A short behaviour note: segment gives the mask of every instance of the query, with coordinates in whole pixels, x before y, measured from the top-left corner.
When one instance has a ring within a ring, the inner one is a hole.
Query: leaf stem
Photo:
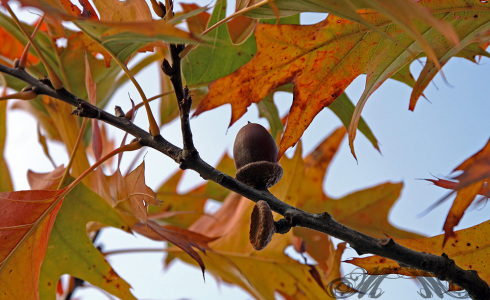
[[[138,142],[140,141],[134,141],[134,142],[122,146],[114,150],[107,154],[85,171],[71,183],[67,187],[64,192],[63,197],[70,191],[86,176],[91,172],[94,170],[107,160],[117,154],[128,151],[134,151],[139,149],[143,146]]]
[[[32,45],[38,54],[39,57],[45,67],[52,84],[55,89],[58,90],[62,88],[63,84],[51,66],[34,40],[28,33],[19,20],[8,4],[5,5],[5,6],[14,21],[19,28]]]
[[[19,61],[18,67],[24,69],[25,69],[27,63],[27,59],[31,43],[30,40],[25,47],[23,52]],[[40,27],[44,20],[45,16],[45,14],[43,14],[37,25],[34,30],[31,36],[33,40]]]
[[[118,57],[109,49],[102,43],[101,43],[93,36],[89,34],[89,33],[79,26],[79,28],[97,44],[105,50],[123,70],[131,81],[137,90],[141,97],[146,110],[150,128],[150,132],[153,137],[160,135],[160,129],[156,121],[149,105],[149,102],[143,90],[140,85],[134,77],[133,75],[124,63],[120,61]]]
[[[270,2],[274,2],[271,0],[263,0],[255,4],[242,9],[219,21],[202,32],[201,35],[205,35],[219,26],[228,21],[236,17],[253,10]],[[180,58],[184,58],[189,52],[197,46],[198,45],[187,45],[183,51],[182,50],[180,54]]]
[[[57,189],[61,189],[64,184],[67,177],[70,171],[72,165],[74,161],[77,150],[81,140],[82,140],[84,130],[89,119],[85,118],[84,118],[76,141],[68,162],[61,179],[58,185]]]

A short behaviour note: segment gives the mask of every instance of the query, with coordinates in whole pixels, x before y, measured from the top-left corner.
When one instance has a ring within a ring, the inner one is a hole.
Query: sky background
[[[428,100],[421,98],[413,113],[408,110],[411,87],[389,79],[369,99],[362,114],[380,143],[381,154],[377,152],[362,134],[358,134],[355,143],[357,162],[352,156],[345,138],[327,173],[324,188],[327,195],[334,198],[386,182],[405,182],[402,194],[390,213],[389,220],[396,227],[429,236],[440,234],[453,197],[421,218],[423,211],[447,193],[447,191],[421,179],[435,176],[446,178],[456,166],[482,148],[490,137],[490,59],[483,58],[479,65],[454,57],[443,69],[447,83],[439,74],[424,92]],[[199,269],[177,261],[164,270],[162,252],[108,256],[108,260],[117,272],[133,286],[135,296],[142,299],[254,299],[249,294],[226,284],[218,284],[211,274],[207,272],[205,282]],[[49,172],[53,168],[37,143],[36,122],[27,112],[9,111],[6,155],[14,180],[16,190],[28,189],[26,174],[28,169],[38,172]],[[214,166],[226,151],[230,155],[236,132],[249,121],[268,126],[266,119],[258,119],[257,107],[253,104],[247,113],[231,127],[227,128],[231,115],[229,106],[224,106],[191,119],[195,144],[202,158]],[[303,152],[306,156],[320,142],[342,123],[330,110],[325,109],[316,117],[303,136]],[[149,148],[145,154],[147,184],[154,189],[178,169],[174,161]],[[130,248],[159,248],[162,244],[116,230],[104,230],[100,239],[106,251]],[[385,280],[380,287],[385,293],[380,299],[418,299],[418,288],[412,279]],[[156,63],[136,77],[149,97],[159,92]],[[456,229],[466,228],[488,220],[489,209],[485,203],[467,212]],[[125,111],[129,109],[128,92],[134,99],[138,95],[133,86],[126,84],[116,94],[107,108],[110,112],[115,105],[121,105]],[[162,135],[174,144],[181,145],[180,126],[178,120],[163,127]],[[204,182],[197,173],[186,171],[178,191],[185,192]],[[357,102],[364,89],[365,78],[362,74],[345,91],[352,101]],[[285,93],[276,93],[274,100],[282,116],[287,112],[292,102],[292,95]],[[81,299],[108,299],[94,288],[79,289],[75,295]],[[68,156],[60,144],[50,143],[56,163],[66,164]],[[306,14],[301,17],[302,23],[309,24],[319,22],[326,15]],[[140,112],[135,122],[142,128],[148,128],[144,114]],[[411,67],[414,77],[418,75],[422,66],[416,61]],[[113,135],[118,144],[124,134],[115,128]],[[342,259],[358,256],[353,250],[347,249]],[[122,170],[131,162],[131,155],[124,155]],[[353,269],[349,264],[343,263],[344,274]],[[158,105],[154,101],[152,108],[157,111]],[[294,153],[289,149],[288,156]]]

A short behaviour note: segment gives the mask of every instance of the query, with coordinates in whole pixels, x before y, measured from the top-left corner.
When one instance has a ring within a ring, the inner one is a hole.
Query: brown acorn
[[[249,123],[240,129],[236,137],[233,150],[234,160],[237,170],[236,179],[246,184],[258,189],[265,188],[269,188],[279,181],[282,176],[283,172],[282,168],[276,163],[278,152],[276,144],[273,138],[265,128],[259,124]]]

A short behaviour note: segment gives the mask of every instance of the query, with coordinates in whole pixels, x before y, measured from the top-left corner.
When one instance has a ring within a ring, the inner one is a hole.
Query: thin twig
[[[181,163],[181,169],[186,169],[185,162],[186,161],[194,157],[198,157],[198,153],[194,145],[189,119],[192,103],[192,99],[189,94],[189,90],[187,87],[183,87],[183,82],[182,78],[180,53],[186,46],[182,44],[171,44],[169,48],[172,60],[172,66],[165,58],[161,67],[163,71],[170,79],[172,83],[178,103],[181,123],[181,128],[183,139],[183,160]]]

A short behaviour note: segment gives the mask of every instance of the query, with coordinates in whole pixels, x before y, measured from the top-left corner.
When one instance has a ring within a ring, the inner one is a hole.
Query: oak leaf
[[[454,200],[443,227],[445,233],[444,243],[449,237],[454,236],[454,228],[459,222],[470,205],[475,199],[476,195],[481,195],[487,198],[490,197],[489,187],[490,181],[490,139],[484,147],[453,170],[452,172],[463,171],[459,176],[453,177],[459,181],[440,180],[427,179],[436,185],[447,189],[451,189],[457,192],[456,197]],[[435,204],[439,204],[449,196],[448,195]]]
[[[276,299],[275,293],[277,292],[289,299],[305,300],[316,299],[323,299],[327,298],[327,294],[323,288],[317,283],[310,272],[310,266],[300,263],[284,254],[278,255],[274,258],[269,258],[265,259],[259,256],[251,256],[235,253],[216,251],[208,251],[206,256],[203,256],[203,260],[206,266],[207,271],[219,276],[225,282],[236,284],[258,299],[272,300]],[[187,262],[193,263],[181,253],[175,253],[179,258]]]
[[[21,5],[36,7],[58,19],[70,20],[83,31],[85,35],[96,41],[99,45],[103,45],[102,49],[91,44],[91,50],[96,50],[104,56],[107,64],[111,56],[106,52],[109,51],[121,61],[125,63],[132,54],[150,43],[163,40],[176,43],[195,43],[199,40],[191,34],[181,30],[163,20],[152,20],[150,8],[145,0],[131,0],[125,1],[111,0],[107,1],[95,0],[94,4],[100,15],[100,21],[97,17],[96,13],[88,1],[84,0],[85,11],[81,11],[68,0],[44,0],[40,1],[22,0]],[[86,44],[90,44],[86,36]],[[159,47],[164,45],[158,42]]]
[[[255,28],[255,22],[250,23],[247,17],[239,16],[212,31],[207,36],[215,47],[203,46],[198,46],[184,59],[183,72],[188,84],[200,86],[206,84],[223,76],[228,75],[247,62],[256,54],[256,48],[253,36],[244,33],[244,27],[250,27]],[[273,101],[273,94],[278,91],[294,92],[291,84],[279,88],[265,96],[258,104],[260,116],[267,118],[271,127],[271,132],[274,137],[279,132],[283,132],[283,125],[278,114],[277,109]],[[191,32],[200,33],[203,29],[216,23],[219,19],[224,17],[223,8],[224,2],[215,7],[212,16],[205,12],[187,19]],[[344,92],[329,108],[339,117],[346,128],[348,127],[354,111],[354,106]],[[378,142],[365,122],[361,117],[359,124],[359,129],[379,151]],[[169,105],[165,104],[165,110],[162,110],[162,115],[167,115],[171,111],[178,112],[175,101],[170,101]],[[299,24],[299,17],[281,18],[281,24]],[[183,5],[184,11],[188,12],[199,7],[196,5]],[[226,59],[233,53],[234,59]],[[209,59],[201,59],[206,56]],[[198,103],[202,101],[201,96]]]
[[[486,282],[490,282],[490,269],[487,264],[490,258],[490,239],[488,235],[490,228],[490,222],[487,221],[478,225],[462,230],[456,231],[454,239],[450,239],[443,248],[444,234],[428,238],[412,239],[393,239],[398,243],[404,246],[417,251],[441,255],[445,254],[456,263],[456,265],[466,270],[473,270],[477,272],[479,277]],[[372,256],[363,258],[356,258],[345,261],[364,268],[370,274],[376,274],[380,272],[395,274],[422,276],[431,276],[430,274],[409,268],[403,267],[397,262],[390,259],[378,256]]]
[[[231,39],[228,27],[223,25],[211,31],[206,35],[206,39],[209,39],[212,45],[204,45],[198,46],[187,55],[182,62],[182,70],[189,85],[194,85],[211,82],[234,71],[247,62],[256,54],[256,48],[253,36],[248,37],[245,41],[239,44],[234,44]],[[208,22],[208,27],[216,23],[225,17],[226,13],[226,1],[221,1],[216,5]],[[219,65],[222,66],[217,68],[209,66],[215,66]],[[224,61],[227,64],[223,65]]]
[[[156,198],[156,193],[145,184],[145,165],[143,161],[140,165],[129,174],[123,177],[118,168],[112,176],[99,175],[99,180],[103,180],[98,184],[102,188],[101,193],[107,201],[124,215],[127,217],[127,221],[132,225],[138,221],[146,222],[148,218],[148,214],[147,209],[149,205],[154,205],[159,206],[162,202]]]
[[[402,184],[386,183],[373,187],[354,192],[339,199],[333,199],[324,192],[323,183],[330,164],[341,144],[346,134],[345,128],[338,128],[325,139],[305,158],[299,159],[283,157],[280,162],[284,169],[283,179],[275,186],[271,188],[272,192],[289,203],[311,213],[329,212],[333,218],[345,225],[372,236],[381,237],[387,235],[403,238],[421,237],[419,235],[399,229],[391,225],[388,220],[388,214],[401,192]],[[285,194],[281,194],[283,189],[291,189]],[[295,175],[287,175],[292,169]]]
[[[177,188],[178,184],[182,181],[183,170],[179,170],[171,177],[157,190],[156,194],[158,198],[163,200],[164,204],[160,207],[152,206],[149,210],[149,217],[153,219],[160,219],[165,218],[164,221],[172,225],[186,228],[196,221],[200,216],[204,214],[204,206],[208,198],[205,192],[206,186],[202,185],[185,193],[178,193]]]
[[[322,276],[317,282],[311,272],[312,268],[316,270],[316,266],[307,265],[292,259],[284,253],[285,249],[292,244],[292,232],[282,235],[275,235],[268,246],[260,252],[254,250],[250,244],[248,237],[250,224],[250,217],[254,203],[238,194],[232,192],[225,200],[219,210],[211,216],[204,215],[189,228],[203,234],[220,237],[210,244],[211,249],[202,257],[208,271],[226,281],[240,286],[259,299],[274,299],[274,291],[278,292],[296,299],[320,299],[326,296],[326,292],[321,288],[326,279]],[[335,274],[339,271],[340,259],[343,248],[337,250],[338,255],[334,255],[328,263],[331,273]],[[187,258],[174,251],[173,254],[185,261],[190,262]]]
[[[122,299],[135,299],[130,290],[130,285],[115,272],[89,238],[87,234],[87,225],[91,222],[97,222],[105,226],[111,226],[126,231],[130,230],[128,224],[99,196],[80,183],[66,197],[54,224],[52,232],[49,238],[48,250],[41,270],[40,283],[40,299],[54,299],[58,280],[62,274],[69,274],[93,284]]]
[[[45,255],[51,230],[57,214],[61,206],[63,190],[30,190],[24,191],[0,193],[0,209],[2,216],[0,220],[0,238],[2,242],[0,248],[0,295],[6,299],[39,299],[39,276]]]
[[[153,240],[164,240],[170,242],[181,249],[189,255],[192,259],[198,263],[204,275],[205,265],[200,255],[192,248],[196,248],[204,253],[209,250],[208,243],[217,239],[214,237],[209,237],[193,231],[180,228],[175,226],[169,225],[162,226],[150,219],[146,224],[139,222],[133,226],[133,230]]]
[[[157,189],[157,197],[165,202],[159,207],[153,205],[148,208],[149,214],[149,218],[155,220],[160,220],[172,225],[187,228],[198,220],[201,216],[205,215],[204,208],[208,199],[221,202],[232,192],[211,180],[187,192],[183,193],[178,191],[178,186],[182,181],[183,170],[179,170]],[[233,161],[226,153],[215,168],[226,174],[234,175],[236,171]],[[220,234],[213,235],[206,231],[206,235],[215,236]]]
[[[4,28],[0,26],[0,39],[2,42],[2,47],[0,47],[0,56],[10,59],[12,61],[17,58],[18,60],[21,57],[25,47],[25,45],[20,42],[11,34]],[[39,59],[35,56],[29,52],[27,59],[28,64],[32,64],[34,65],[38,63]]]
[[[406,65],[413,61],[423,49],[413,43],[413,37],[391,20],[371,11],[365,11],[360,15],[376,27],[380,27],[384,34],[353,22],[330,15],[323,21],[314,25],[274,25],[258,24],[255,31],[257,46],[257,55],[249,62],[233,73],[216,81],[211,84],[209,93],[196,111],[196,115],[226,103],[232,104],[232,114],[230,125],[243,115],[250,104],[259,102],[268,94],[280,86],[289,83],[294,83],[294,99],[290,110],[287,127],[280,143],[279,156],[296,143],[318,112],[333,102],[356,77],[363,73],[367,73],[367,85],[354,113],[349,129],[351,149],[361,111],[368,97],[385,81]],[[465,2],[450,3],[437,1],[423,3],[429,8],[434,9],[435,16],[460,25],[455,28],[457,33],[475,36],[482,33],[490,17],[487,13],[478,10],[486,4],[475,1],[470,8]],[[439,56],[448,55],[447,59],[457,54],[456,50],[474,43],[476,39],[463,39],[460,47],[456,47],[451,43],[447,42],[440,32],[432,29],[425,23],[414,21],[433,48],[437,48]],[[468,18],[457,18],[457,16],[475,14],[478,11],[477,21]],[[462,11],[454,12],[455,5]],[[397,46],[386,35],[397,41]]]

